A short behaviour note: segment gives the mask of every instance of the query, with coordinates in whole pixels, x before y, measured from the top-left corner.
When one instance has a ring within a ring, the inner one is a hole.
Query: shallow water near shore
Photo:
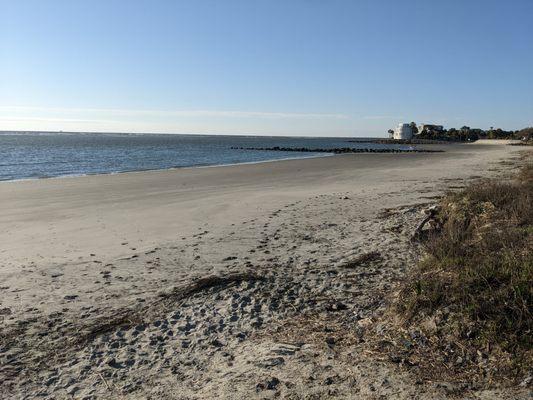
[[[341,147],[381,149],[386,148],[403,148],[407,146],[397,145],[355,142],[353,138],[266,137],[250,136],[142,134],[67,133],[49,133],[45,132],[15,133],[0,133],[0,181],[71,176],[189,167],[223,165],[258,162],[291,158],[300,158],[325,155],[323,153],[245,150],[236,149],[231,147],[285,147],[330,148]]]

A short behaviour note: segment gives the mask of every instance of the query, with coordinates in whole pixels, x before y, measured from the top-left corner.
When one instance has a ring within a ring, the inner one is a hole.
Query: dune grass
[[[424,243],[426,255],[403,286],[395,305],[395,310],[409,331],[419,327],[429,339],[425,350],[450,372],[461,371],[520,378],[532,365],[532,342],[533,320],[531,307],[533,298],[533,164],[526,162],[515,179],[506,181],[498,180],[485,181],[468,187],[460,192],[447,195],[442,201],[435,225],[439,226]]]

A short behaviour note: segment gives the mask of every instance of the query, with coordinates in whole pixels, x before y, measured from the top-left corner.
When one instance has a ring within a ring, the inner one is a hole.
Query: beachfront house
[[[413,131],[409,123],[400,123],[393,133],[393,139],[398,140],[408,140],[412,139],[413,135]]]
[[[430,132],[442,132],[444,129],[442,125],[425,124],[421,124],[419,128],[419,132],[425,132],[423,131]]]

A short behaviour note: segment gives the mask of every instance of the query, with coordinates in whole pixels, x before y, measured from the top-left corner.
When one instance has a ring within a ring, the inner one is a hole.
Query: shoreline
[[[366,174],[379,170],[381,174],[396,163],[412,167],[425,162],[429,158],[465,157],[470,148],[459,145],[450,153],[414,153],[353,154],[319,157],[310,157],[245,164],[128,172],[113,174],[97,174],[78,177],[16,181],[5,181],[0,186],[0,196],[4,209],[0,214],[0,221],[4,222],[5,230],[0,236],[5,248],[0,254],[0,260],[5,259],[8,266],[23,262],[33,262],[44,259],[50,262],[69,262],[86,259],[93,246],[121,258],[132,252],[124,250],[120,243],[133,241],[136,248],[145,248],[170,239],[175,230],[192,233],[196,222],[189,217],[191,212],[199,220],[203,219],[201,208],[212,209],[217,222],[223,223],[225,217],[216,210],[222,207],[238,212],[236,204],[246,199],[234,197],[237,191],[257,196],[271,208],[280,203],[287,195],[299,197],[301,193],[321,191],[329,186],[336,186],[329,177],[351,181],[361,172],[369,184],[374,180]],[[161,205],[176,215],[168,219],[158,210]],[[245,214],[258,212],[253,203],[249,203]],[[133,221],[128,214],[132,212],[138,213]],[[13,251],[18,255],[14,258],[8,255]],[[110,236],[110,225],[116,233]],[[36,243],[28,252],[30,242]],[[321,182],[325,187],[315,186]]]
[[[461,145],[466,146],[475,144],[482,145],[502,145],[517,142],[512,140],[496,139],[482,139],[471,143],[433,141],[435,142],[414,143],[420,147],[420,151],[387,149],[388,150],[368,151],[361,149],[351,152],[335,152],[331,150],[323,149],[317,149],[324,153],[307,156],[300,156],[270,159],[266,160],[233,163],[184,166],[176,166],[164,168],[160,168],[118,171],[73,174],[51,176],[35,177],[8,179],[0,179],[0,184],[7,183],[13,183],[31,181],[37,181],[57,179],[66,179],[125,174],[138,173],[148,173],[152,172],[207,168],[225,167],[243,165],[270,163],[280,161],[285,161],[336,156],[343,154],[356,154],[360,155],[367,154],[386,154],[403,153],[410,154],[420,152],[444,152],[447,146]],[[377,143],[377,141],[385,139],[373,139],[363,138],[360,140],[352,140],[348,142],[363,143]],[[241,150],[255,150],[255,148],[250,148],[242,147]],[[299,152],[303,152],[297,149],[287,151]],[[315,138],[303,136],[300,138]],[[341,137],[334,139],[345,139]],[[111,134],[121,134],[119,133],[108,133]],[[149,134],[138,134],[141,135],[151,135]],[[65,132],[67,135],[72,133]],[[235,136],[233,135],[223,135],[226,136]],[[245,136],[248,137],[257,137],[255,136]],[[270,149],[260,149],[263,150],[272,150]],[[440,150],[431,150],[437,148]]]
[[[444,192],[513,167],[513,161],[522,150],[511,146],[447,145],[447,153],[347,155],[255,164],[89,176],[78,179],[47,179],[0,186],[2,240],[0,281],[3,352],[0,356],[0,373],[4,375],[3,390],[14,397],[37,396],[52,398],[68,394],[73,397],[184,398],[274,398],[294,395],[324,397],[334,388],[338,398],[368,398],[376,395],[401,398],[446,399],[446,387],[432,382],[416,383],[414,378],[395,364],[372,357],[361,350],[360,327],[384,310],[385,299],[419,256],[419,249],[411,243],[412,232],[426,215],[422,212]],[[504,391],[480,393],[488,398],[514,398]]]
[[[146,173],[162,171],[168,171],[192,169],[228,167],[233,166],[269,163],[281,161],[287,161],[308,159],[338,156],[344,154],[370,155],[381,154],[410,154],[417,153],[417,151],[403,150],[398,151],[379,151],[375,152],[369,151],[361,151],[338,153],[331,151],[328,152],[324,151],[323,154],[306,156],[279,158],[266,160],[243,162],[223,164],[199,165],[178,167],[160,168],[135,170],[121,171],[103,172],[80,174],[74,174],[43,177],[10,179],[0,180],[0,184],[5,183],[12,183],[30,181],[36,181],[56,179],[64,179],[79,178],[95,176],[101,176],[138,173]],[[420,153],[431,153],[434,151],[420,151]],[[243,148],[243,150],[254,150],[252,149],[247,149]],[[442,145],[443,143],[434,143]],[[444,152],[443,151],[434,152]]]
[[[326,157],[335,156],[336,154],[327,153],[320,155],[305,156],[299,157],[290,157],[266,160],[245,162],[222,164],[200,165],[177,167],[162,168],[135,170],[121,171],[103,172],[80,174],[61,175],[55,176],[31,178],[23,178],[0,180],[0,184],[5,183],[10,183],[30,181],[37,181],[55,179],[64,179],[79,178],[95,176],[101,176],[136,173],[147,173],[161,171],[167,171],[191,169],[225,167],[232,166],[256,164],[268,163],[280,161],[284,161],[306,159]]]

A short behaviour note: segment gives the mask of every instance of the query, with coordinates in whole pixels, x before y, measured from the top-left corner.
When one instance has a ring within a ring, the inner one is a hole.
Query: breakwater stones
[[[292,147],[281,147],[277,146],[271,147],[238,147],[232,146],[231,149],[240,150],[270,151],[300,152],[327,153],[341,154],[350,153],[430,153],[443,152],[443,150],[423,149],[403,149],[383,148],[379,149],[373,148],[353,148],[349,147],[335,148],[314,148],[300,147],[296,148]]]

